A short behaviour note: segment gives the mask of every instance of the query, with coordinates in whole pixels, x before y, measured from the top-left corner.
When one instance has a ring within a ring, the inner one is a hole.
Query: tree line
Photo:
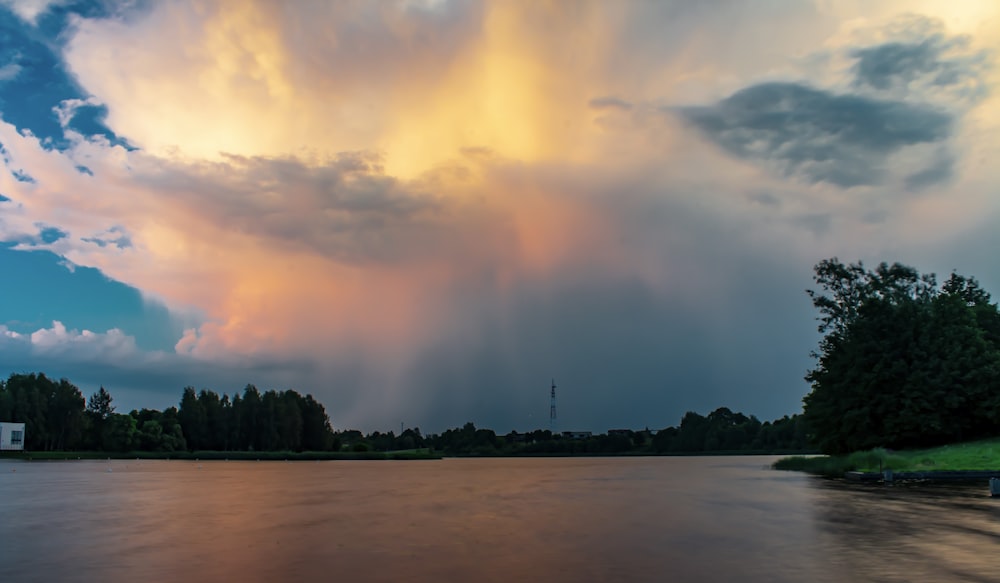
[[[804,418],[813,441],[823,452],[835,454],[881,447],[898,449],[930,446],[1000,435],[1000,310],[976,279],[954,273],[940,286],[934,274],[920,274],[916,269],[897,263],[881,263],[872,271],[860,263],[846,265],[834,258],[816,264],[814,279],[821,289],[807,291],[819,313],[819,331],[824,335],[815,354],[816,365],[806,376],[812,391],[804,398]]]
[[[755,417],[733,412],[723,406],[706,416],[693,412],[686,413],[678,426],[656,430],[611,430],[604,434],[580,435],[553,433],[548,430],[535,430],[530,432],[498,434],[493,429],[477,428],[471,421],[460,428],[448,429],[442,433],[423,436],[418,429],[407,429],[400,434],[374,432],[366,436],[357,431],[338,432],[335,438],[342,447],[356,451],[384,451],[415,448],[431,448],[446,455],[461,456],[574,455],[661,454],[800,452],[810,451],[801,415],[786,416],[772,422],[761,422]]]
[[[324,407],[310,395],[303,396],[293,390],[260,392],[253,384],[233,396],[188,387],[183,390],[179,405],[161,411],[143,408],[126,414],[117,412],[111,395],[103,386],[86,400],[79,388],[66,379],[52,380],[42,373],[13,374],[5,381],[0,380],[0,420],[26,423],[25,448],[31,451],[179,452],[184,451],[389,451],[428,449],[448,455],[549,455],[646,453],[651,454],[770,451],[800,451],[809,449],[799,414],[767,423],[722,407],[705,416],[689,411],[677,426],[659,430],[618,430],[599,435],[569,436],[544,430],[500,435],[490,429],[478,428],[472,423],[437,434],[423,435],[419,428],[409,428],[399,433],[374,431],[366,434],[356,430],[334,431]]]

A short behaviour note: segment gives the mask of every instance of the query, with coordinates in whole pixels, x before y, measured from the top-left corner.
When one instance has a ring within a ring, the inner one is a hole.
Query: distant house
[[[25,431],[25,423],[0,422],[0,450],[8,450],[19,451],[24,449]]]
[[[587,439],[593,436],[591,431],[563,431],[562,433],[563,437],[570,439]]]

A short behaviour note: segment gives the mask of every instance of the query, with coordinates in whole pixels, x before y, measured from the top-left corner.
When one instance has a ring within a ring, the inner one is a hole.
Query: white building
[[[23,450],[25,438],[25,423],[0,422],[0,450]]]

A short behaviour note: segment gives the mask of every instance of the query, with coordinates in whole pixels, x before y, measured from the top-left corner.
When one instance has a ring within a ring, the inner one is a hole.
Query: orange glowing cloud
[[[107,122],[150,154],[219,160],[220,154],[311,157],[344,151],[369,150],[385,152],[385,169],[394,176],[412,179],[467,147],[487,147],[500,156],[526,161],[579,159],[588,144],[589,125],[580,123],[590,98],[604,90],[594,76],[608,67],[604,60],[611,41],[607,15],[598,3],[559,4],[491,3],[487,5],[447,6],[449,13],[400,4],[357,2],[288,7],[260,1],[234,4],[157,3],[150,14],[135,22],[81,20],[67,50],[67,61],[84,86],[111,105]],[[118,43],[128,43],[134,50],[117,52]],[[568,43],[560,31],[573,37]]]

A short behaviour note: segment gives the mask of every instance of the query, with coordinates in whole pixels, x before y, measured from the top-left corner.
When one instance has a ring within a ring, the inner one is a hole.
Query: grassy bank
[[[1000,437],[992,439],[962,443],[924,449],[892,451],[878,448],[842,456],[794,456],[781,459],[773,465],[774,469],[803,471],[815,474],[830,476],[841,476],[848,471],[876,472],[888,469],[895,471],[941,471],[996,470],[1000,469]]]
[[[153,452],[65,452],[61,451],[41,452],[1,452],[0,458],[40,461],[47,460],[108,459],[162,459],[199,460],[296,461],[329,460],[417,460],[440,459],[441,455],[429,449],[415,449],[383,452],[327,452],[323,451],[313,452],[269,451],[256,452],[238,451]]]

